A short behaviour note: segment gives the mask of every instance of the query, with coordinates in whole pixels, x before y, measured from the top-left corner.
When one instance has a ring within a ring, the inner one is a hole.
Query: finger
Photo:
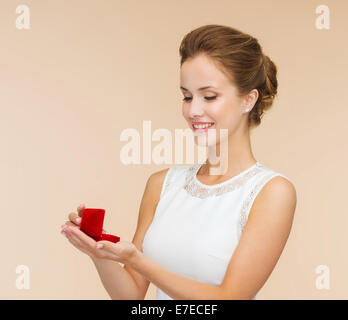
[[[77,209],[78,215],[79,216],[81,217],[85,208],[85,205],[84,204],[80,204]]]
[[[66,221],[64,225],[61,226],[63,229],[67,227],[67,226],[75,228],[78,228],[79,230],[79,226],[74,223],[70,221]]]
[[[86,246],[91,250],[93,250],[95,246],[96,241],[92,238],[87,235],[78,228],[76,227],[68,227],[67,233],[68,232],[69,232],[73,234],[75,236]]]
[[[75,245],[81,246],[81,242],[70,232],[67,232],[63,230],[62,229],[61,234],[63,234],[71,243],[72,241],[75,246],[77,246]]]
[[[89,247],[84,243],[74,234],[70,231],[66,231],[62,230],[61,233],[68,239],[70,243],[76,247],[76,248],[85,253],[88,255],[90,254],[91,250],[91,248]],[[77,229],[76,227],[74,228],[68,228],[71,229]]]
[[[80,250],[85,252],[85,249],[83,248],[83,244],[81,244],[80,240],[75,236],[73,234],[62,231],[62,232],[69,241],[72,244],[77,248]]]
[[[81,221],[81,219],[78,214],[74,213],[76,212],[71,212],[69,215],[69,220],[77,225],[79,225]]]
[[[70,243],[71,243],[77,248],[81,251],[87,254],[89,254],[91,251],[91,247],[89,246],[76,236],[71,230],[76,228],[69,228],[70,230],[68,230],[62,231],[68,239]]]

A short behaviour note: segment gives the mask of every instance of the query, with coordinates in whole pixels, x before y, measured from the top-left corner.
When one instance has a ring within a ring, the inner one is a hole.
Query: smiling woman
[[[91,255],[105,288],[113,299],[144,299],[150,283],[158,287],[156,299],[254,299],[272,272],[281,254],[290,233],[296,205],[296,189],[286,176],[265,166],[255,159],[251,150],[250,129],[259,125],[264,111],[270,107],[277,91],[276,68],[273,62],[263,54],[260,46],[255,38],[231,27],[216,25],[207,25],[196,29],[186,35],[180,45],[181,63],[180,76],[181,82],[180,86],[184,96],[182,112],[190,128],[196,132],[195,143],[201,143],[199,137],[207,137],[208,159],[203,163],[181,166],[176,166],[153,173],[148,179],[140,206],[137,228],[131,244],[122,240],[116,244],[101,240],[102,248],[97,248],[94,240],[89,238],[76,228],[67,228],[68,239],[81,250]],[[220,146],[220,161],[225,170],[221,173],[215,162],[216,146]],[[223,137],[209,134],[222,129],[229,133]],[[68,224],[73,224],[77,216],[73,213]],[[114,261],[124,263],[123,269]]]
[[[294,186],[286,176],[263,165],[253,157],[250,145],[250,129],[258,126],[265,111],[270,108],[277,91],[276,66],[262,51],[261,47],[255,38],[234,28],[218,25],[206,25],[193,30],[184,37],[180,47],[181,63],[180,88],[184,94],[182,112],[190,128],[199,136],[207,136],[208,153],[212,156],[215,146],[224,145],[228,147],[220,150],[220,156],[225,152],[227,170],[222,174],[210,174],[213,167],[209,155],[206,163],[184,166],[174,166],[161,176],[161,193],[152,219],[143,238],[142,249],[146,259],[135,265],[137,272],[157,286],[157,299],[255,299],[259,291],[271,273],[281,253],[290,232],[296,204],[296,192]],[[228,133],[225,139],[219,136],[210,139],[208,132],[226,129]]]
[[[202,55],[210,58],[210,62],[226,76],[230,83],[234,84],[237,90],[237,95],[240,97],[256,88],[258,96],[254,106],[248,116],[248,122],[251,127],[259,125],[265,110],[270,108],[277,93],[278,82],[276,77],[277,71],[276,66],[268,56],[263,54],[261,46],[255,38],[236,29],[218,25],[211,25],[207,26],[203,26],[192,31],[185,36],[182,42],[179,50],[181,57],[181,66],[183,67],[184,62]],[[207,85],[196,90],[201,91],[209,89],[219,89],[215,86]],[[188,92],[187,88],[181,86],[182,92]]]

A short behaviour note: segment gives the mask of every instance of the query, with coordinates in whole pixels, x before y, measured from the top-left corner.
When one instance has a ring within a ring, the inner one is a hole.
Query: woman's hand
[[[77,208],[78,214],[73,212],[69,214],[69,221],[62,225],[62,229],[61,233],[66,236],[70,243],[72,244],[81,251],[85,253],[93,259],[107,259],[114,260],[121,263],[126,264],[136,255],[139,251],[133,243],[122,241],[115,243],[108,241],[100,241],[96,242],[93,238],[90,237],[80,230],[79,225],[80,227],[81,217],[86,206],[82,205]]]
[[[135,259],[140,252],[133,243],[125,241],[120,241],[116,243],[111,242],[103,240],[96,243],[96,247],[97,253],[96,255],[98,259],[108,259],[116,261],[125,264],[131,264],[133,259]]]

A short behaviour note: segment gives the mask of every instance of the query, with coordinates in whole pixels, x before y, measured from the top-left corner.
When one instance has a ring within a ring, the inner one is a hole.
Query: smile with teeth
[[[214,123],[207,123],[205,124],[194,124],[192,125],[195,132],[196,131],[206,131],[206,130],[214,125]]]

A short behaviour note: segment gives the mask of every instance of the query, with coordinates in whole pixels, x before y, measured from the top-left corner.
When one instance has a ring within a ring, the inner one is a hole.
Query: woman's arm
[[[123,267],[117,262],[112,260],[102,259],[92,259],[96,267],[102,283],[112,299],[125,299],[142,300],[144,299],[149,286],[149,280],[135,270],[131,268],[125,263]],[[133,238],[132,242],[141,253],[142,251],[142,243],[147,230],[151,223],[159,200],[164,178],[168,170],[168,168],[154,173],[149,177],[145,187],[144,193],[140,204],[137,228]]]
[[[153,173],[149,178],[146,184],[145,190],[141,201],[136,232],[135,233],[132,242],[141,253],[142,251],[142,244],[147,230],[152,222],[157,205],[159,201],[161,192],[163,185],[164,179],[169,169],[168,168]],[[133,278],[139,290],[140,299],[144,299],[148,289],[150,282],[146,277],[139,273],[135,270],[131,268],[125,263],[123,267]]]
[[[92,260],[97,269],[99,275],[104,287],[112,299],[139,299],[139,290],[134,280],[129,273],[121,267],[118,261],[102,259],[99,256],[99,250],[96,248],[97,242],[93,239],[82,232],[71,220],[75,221],[77,216],[74,212],[69,215],[70,220],[61,228],[63,228],[62,232],[67,238],[71,244],[81,251],[87,254]]]
[[[136,300],[143,299],[135,282],[131,275],[117,262],[112,260],[101,259],[95,258],[91,258],[96,268],[103,285],[105,289],[108,293],[111,299],[120,300]]]
[[[76,247],[90,256],[97,270],[104,287],[112,299],[131,299],[133,300],[144,299],[150,282],[143,276],[125,264],[122,268],[118,261],[107,259],[102,259],[99,255],[100,251],[96,247],[96,242],[79,230],[78,226],[81,222],[77,220],[82,213],[83,207],[78,208],[79,215],[72,213],[69,216],[70,221],[64,226],[64,232],[71,243]],[[137,227],[132,243],[134,247],[141,252],[142,245],[145,234],[152,221],[157,204],[159,200],[164,178],[168,169],[165,169],[154,173],[148,179],[143,196],[141,201]]]
[[[127,263],[140,274],[153,283],[168,295],[174,299],[249,299],[253,298],[268,278],[280,256],[290,232],[296,205],[296,191],[292,184],[287,180],[281,177],[276,177],[267,183],[256,198],[250,212],[248,221],[239,243],[230,261],[224,280],[220,286],[207,285],[194,280],[183,277],[168,270],[151,260],[138,251]],[[107,246],[111,251],[113,246]]]
[[[153,261],[138,251],[127,263],[133,268],[140,274],[141,274],[168,295],[174,299],[191,300],[191,299],[206,300],[223,299],[223,292],[220,287],[209,285],[181,276],[166,269]]]

